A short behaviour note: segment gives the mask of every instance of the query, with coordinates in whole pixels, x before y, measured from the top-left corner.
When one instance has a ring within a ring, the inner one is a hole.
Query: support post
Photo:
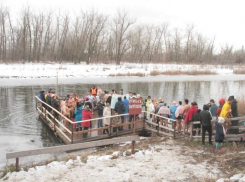
[[[135,152],[135,141],[132,141],[132,146],[131,153],[134,154]]]
[[[19,158],[16,158],[16,171],[19,171]]]
[[[37,109],[37,98],[35,98],[36,104],[36,111]]]
[[[133,135],[135,135],[136,131],[136,115],[134,113],[134,124]]]
[[[53,114],[53,118],[54,128],[54,132],[56,132],[56,121],[55,120],[54,113]],[[54,112],[56,111],[52,111]]]
[[[44,107],[45,111],[45,121],[47,121],[47,114],[46,109],[47,111],[46,107]]]
[[[175,140],[176,136],[176,131],[175,127],[176,129],[175,122],[171,123],[174,125],[173,137]]]
[[[193,122],[191,122],[191,126],[190,135],[191,141],[193,138]]]
[[[158,123],[157,135],[159,135],[160,125],[160,119]]]
[[[112,118],[110,118],[110,123],[109,136],[111,136],[112,130]]]
[[[143,125],[143,129],[145,129],[145,118],[143,116],[142,121]]]

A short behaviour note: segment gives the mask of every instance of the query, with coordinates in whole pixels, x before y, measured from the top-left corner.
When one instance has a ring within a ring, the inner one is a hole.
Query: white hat
[[[219,123],[223,124],[225,121],[226,120],[222,117],[218,117],[218,123]]]
[[[137,94],[137,98],[140,98],[142,96],[139,94]]]
[[[173,101],[173,104],[176,104],[176,101]]]

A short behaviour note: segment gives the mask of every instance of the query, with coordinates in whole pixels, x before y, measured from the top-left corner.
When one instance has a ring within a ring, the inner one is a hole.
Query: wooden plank
[[[35,150],[23,151],[8,153],[6,155],[6,159],[18,158],[19,157],[31,156],[36,155],[53,153],[70,151],[75,150],[83,149],[101,146],[113,144],[123,142],[130,141],[134,141],[139,140],[139,136],[138,135],[134,135],[134,136],[125,137],[109,139],[105,140],[101,140],[92,142],[81,143],[77,144],[73,144],[69,145],[52,147],[36,149]]]

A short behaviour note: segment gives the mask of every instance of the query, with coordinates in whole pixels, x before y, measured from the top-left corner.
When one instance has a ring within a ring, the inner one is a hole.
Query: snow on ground
[[[147,150],[140,150],[134,154],[129,156],[124,152],[117,158],[111,159],[112,156],[117,156],[120,152],[115,152],[110,155],[105,155],[101,156],[95,155],[88,156],[87,163],[83,163],[79,157],[75,160],[70,160],[67,162],[53,162],[45,166],[38,166],[34,168],[30,168],[27,173],[24,171],[9,173],[2,179],[0,181],[34,181],[32,182],[41,181],[94,181],[92,182],[101,181],[138,181],[142,182],[149,181],[197,181],[198,178],[201,182],[205,179],[216,179],[221,173],[216,164],[209,165],[205,162],[199,163],[192,157],[187,155],[185,156],[181,154],[181,146],[175,145],[167,145],[163,144],[153,145]]]
[[[245,174],[240,173],[238,174],[231,176],[233,177],[227,178],[222,178],[216,181],[217,182],[245,182]]]
[[[120,64],[122,65],[108,64],[95,64],[87,65],[84,63],[74,65],[70,63],[60,64],[33,63],[19,64],[0,64],[0,78],[52,78],[56,77],[58,71],[59,78],[76,77],[76,78],[93,77],[107,77],[111,75],[115,75],[119,73],[123,74],[132,73],[143,73],[147,76],[149,76],[150,72],[154,70],[163,71],[167,71],[172,70],[174,71],[179,70],[183,71],[198,70],[204,70],[202,71],[208,70],[213,71],[219,74],[233,74],[233,69],[237,68],[239,67],[233,66],[209,65],[198,65],[164,64],[146,64],[124,63]]]

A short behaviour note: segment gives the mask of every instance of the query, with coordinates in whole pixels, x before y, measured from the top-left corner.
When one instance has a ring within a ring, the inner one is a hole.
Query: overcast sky
[[[81,9],[86,10],[93,8],[99,11],[113,16],[118,9],[123,9],[129,12],[132,17],[136,17],[138,22],[158,24],[164,22],[168,22],[173,27],[184,29],[187,24],[195,24],[195,29],[202,33],[211,39],[215,36],[216,38],[216,46],[218,47],[227,43],[229,45],[234,45],[234,47],[239,48],[245,44],[245,0],[0,0],[2,5],[9,7],[12,13],[20,12],[21,8],[26,7],[27,5],[36,10],[48,9],[65,11],[72,13],[78,13]]]

